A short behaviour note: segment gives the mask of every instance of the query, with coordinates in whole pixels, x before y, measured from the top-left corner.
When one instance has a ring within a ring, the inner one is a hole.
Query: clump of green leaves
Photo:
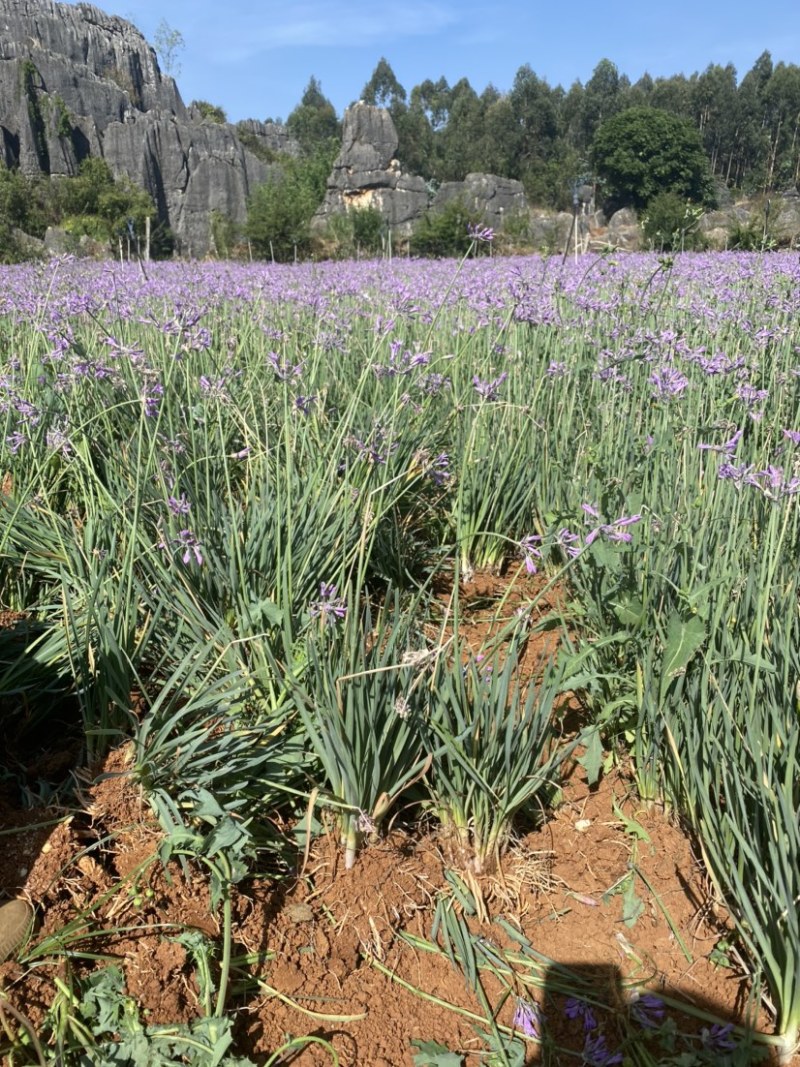
[[[666,190],[657,194],[648,204],[642,220],[642,228],[646,238],[657,251],[677,251],[696,250],[702,247],[702,236],[698,228],[703,209],[682,198],[675,190]]]
[[[300,159],[285,157],[275,167],[268,181],[256,188],[249,201],[246,232],[255,253],[262,258],[273,258],[278,261],[290,261],[295,257],[305,256],[311,249],[311,219],[324,198],[327,179],[333,158],[330,150],[327,148],[314,156]]]
[[[200,115],[203,120],[212,122],[218,124],[225,124],[227,121],[227,116],[224,109],[205,100],[193,100],[190,105],[190,109],[196,110]]]
[[[396,595],[374,619],[368,606],[360,618],[353,605],[336,609],[347,617],[339,621],[332,615],[321,614],[307,639],[305,668],[289,679],[292,696],[318,767],[321,798],[336,810],[345,852],[345,867],[352,867],[362,842],[377,832],[407,787],[424,773],[431,760],[423,750],[421,724],[425,698],[421,668],[429,656],[414,643],[410,614],[403,611]]]
[[[552,661],[545,662],[537,676],[525,689],[520,681],[518,668],[524,637],[522,624],[502,655],[489,658],[468,657],[462,666],[463,649],[456,643],[453,659],[439,658],[430,685],[430,714],[425,729],[433,768],[428,785],[432,807],[461,854],[460,858],[476,875],[495,869],[511,835],[514,817],[526,810],[530,816],[546,800],[549,790],[555,786],[558,768],[571,747],[561,742],[557,701],[561,688],[558,668]]]
[[[454,256],[467,254],[472,244],[472,238],[469,233],[469,226],[480,226],[483,221],[479,213],[468,208],[460,198],[449,202],[439,211],[426,213],[418,223],[410,240],[411,254],[425,256]]]
[[[597,130],[592,145],[593,163],[609,198],[615,206],[646,207],[659,193],[670,192],[698,203],[709,203],[712,199],[712,185],[709,165],[698,132],[691,122],[655,107],[633,107],[624,110],[605,121]]]

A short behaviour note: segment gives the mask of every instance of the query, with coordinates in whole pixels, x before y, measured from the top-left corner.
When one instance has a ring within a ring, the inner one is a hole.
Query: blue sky
[[[359,95],[381,55],[386,57],[407,91],[424,79],[444,76],[452,84],[465,75],[479,93],[490,83],[502,91],[510,88],[517,69],[525,63],[553,85],[587,81],[599,59],[608,58],[634,81],[646,71],[655,76],[701,71],[710,63],[735,63],[740,79],[765,48],[778,61],[800,63],[800,29],[795,0],[769,0],[757,5],[741,0],[672,0],[668,3],[622,0],[573,0],[573,4],[535,0],[221,0],[94,0],[98,7],[130,19],[151,42],[161,19],[182,33],[185,41],[177,81],[185,102],[200,97],[224,108],[232,122],[244,118],[285,118],[298,103],[311,74],[316,76],[339,114]]]

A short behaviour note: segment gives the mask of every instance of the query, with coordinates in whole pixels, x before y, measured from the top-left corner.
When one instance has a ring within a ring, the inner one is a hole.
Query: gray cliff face
[[[248,148],[251,142],[264,152],[298,157],[301,153],[300,145],[290,136],[285,127],[273,122],[263,122],[253,119],[246,119],[238,122],[235,126],[236,133]]]
[[[80,115],[92,114],[102,129],[104,120],[112,120],[118,107],[147,111],[158,107],[183,115],[185,109],[174,81],[160,73],[155,53],[135,27],[117,16],[109,16],[90,4],[67,5],[45,0],[0,0],[0,60],[31,60],[39,70],[45,93],[60,93],[67,107]],[[107,106],[113,101],[116,107]]]
[[[68,5],[48,0],[0,0],[0,160],[29,174],[76,175],[82,160],[91,155],[103,155],[115,176],[125,175],[145,187],[154,199],[160,218],[172,228],[179,253],[200,256],[209,249],[212,211],[242,222],[246,216],[246,200],[255,185],[267,179],[269,168],[242,144],[232,126],[196,120],[188,113],[173,79],[161,73],[154,51],[134,26],[89,4]],[[280,128],[255,123],[251,134],[281,150]]]
[[[104,154],[116,172],[123,173],[152,192],[161,216],[168,218],[179,243],[178,252],[188,256],[201,256],[209,250],[211,214],[216,212],[240,224],[246,222],[246,201],[255,186],[268,178],[270,168],[243,147],[229,125],[209,122],[199,123],[184,122],[169,113],[151,111],[135,122],[114,122],[107,127],[104,138]]]

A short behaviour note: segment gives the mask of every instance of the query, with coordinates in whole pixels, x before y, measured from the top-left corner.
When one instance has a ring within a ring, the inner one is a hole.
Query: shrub
[[[642,219],[642,228],[646,238],[656,251],[687,250],[697,250],[703,246],[703,238],[697,227],[703,210],[685,200],[674,191],[666,191],[656,195],[650,202]]]
[[[204,100],[194,100],[190,105],[190,109],[193,109],[200,113],[203,120],[210,121],[219,124],[223,124],[227,123],[227,115],[223,108]]]
[[[444,256],[464,255],[468,250],[472,241],[468,231],[469,226],[481,225],[482,219],[478,213],[467,208],[459,198],[448,203],[439,211],[434,213],[428,212],[421,219],[411,237],[410,245],[412,254],[426,256]]]
[[[249,201],[246,232],[257,255],[288,262],[296,255],[302,258],[311,250],[310,221],[323,199],[331,161],[328,151],[314,157],[299,160],[286,159],[273,179],[256,188]]]

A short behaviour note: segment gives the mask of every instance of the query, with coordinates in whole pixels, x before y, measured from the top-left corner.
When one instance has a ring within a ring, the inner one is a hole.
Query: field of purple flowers
[[[222,932],[221,963],[206,1015],[219,1026],[192,1039],[208,1058],[225,1026],[230,987],[231,888],[258,862],[288,867],[297,841],[277,830],[276,811],[318,833],[334,826],[346,870],[403,808],[435,821],[462,859],[453,894],[481,911],[481,878],[497,875],[519,819],[541,818],[557,799],[560,767],[576,754],[590,785],[625,761],[643,805],[671,810],[695,838],[706,870],[734,925],[736,959],[775,1026],[757,1041],[789,1064],[800,1033],[800,658],[797,629],[800,550],[800,260],[790,253],[540,259],[467,258],[461,263],[405,260],[298,265],[51,263],[0,269],[0,575],[3,609],[29,621],[0,640],[1,693],[26,713],[6,728],[16,739],[47,730],[54,703],[72,702],[79,712],[84,762],[90,766],[123,738],[133,738],[137,779],[165,830],[160,858],[188,857],[208,868]],[[485,572],[541,578],[540,591],[472,655],[460,630],[460,587]],[[488,1027],[489,1063],[521,1064],[537,1040],[534,1002],[521,999],[512,1032]],[[497,960],[469,958],[458,910],[440,901],[434,921],[469,980]],[[534,626],[556,628],[559,651],[542,662],[534,683],[521,685],[517,667]],[[683,1052],[675,1064],[752,1062],[728,1046]],[[578,693],[584,713],[578,732],[566,733],[558,707],[566,691]],[[569,592],[564,608],[535,623],[536,600],[557,585]],[[27,1031],[8,1027],[6,1040],[23,1063]],[[610,1050],[587,1047],[583,1063],[621,1063]],[[60,1034],[60,1063],[79,1063],[75,1040]],[[433,588],[444,578],[453,590],[444,614]],[[189,1042],[180,1062],[209,1063]],[[625,1062],[657,1062],[633,1045]],[[51,1044],[63,1023],[55,1012],[46,1035]],[[101,1063],[108,1035],[94,1030]]]

